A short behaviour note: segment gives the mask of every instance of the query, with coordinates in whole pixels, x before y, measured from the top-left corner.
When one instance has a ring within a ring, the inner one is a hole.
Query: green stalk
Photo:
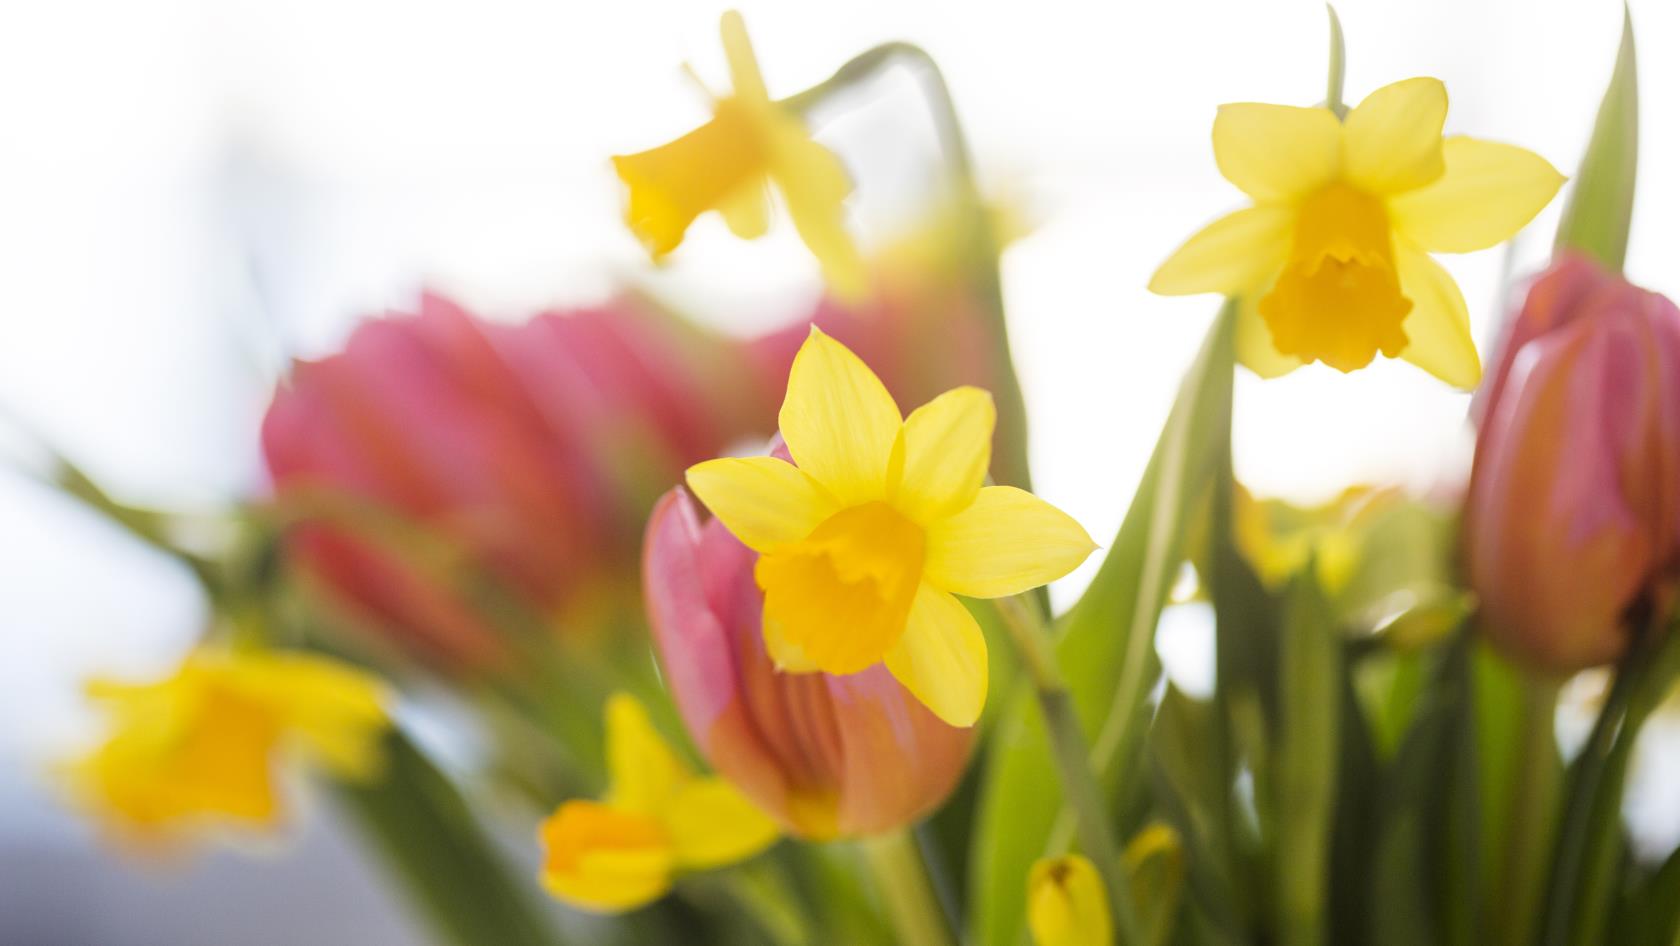
[[[921,946],[956,946],[948,920],[938,901],[925,867],[920,849],[911,834],[905,828],[862,841],[862,850],[877,879],[879,892],[885,903],[890,920],[900,943]]]
[[[385,742],[385,767],[382,779],[368,784],[340,783],[339,795],[414,903],[429,920],[443,942],[461,946],[516,943],[520,946],[561,946],[562,941],[539,906],[534,878],[516,874],[480,829],[470,809],[453,784],[399,731],[392,730]]]
[[[1330,34],[1329,63],[1325,107],[1331,110],[1339,118],[1345,118],[1347,111],[1343,98],[1345,71],[1345,45],[1343,31],[1337,14],[1333,6],[1327,3],[1326,8],[1329,20]]]
[[[780,105],[804,115],[838,93],[872,79],[897,63],[911,67],[919,79],[931,112],[961,217],[959,228],[967,277],[974,285],[993,325],[993,369],[1000,382],[994,393],[998,409],[997,443],[1003,448],[994,460],[994,473],[998,482],[1030,490],[1031,481],[1027,455],[1027,422],[1025,406],[1010,349],[998,262],[1000,250],[974,171],[971,152],[945,77],[933,58],[922,48],[906,42],[889,42],[865,51],[842,65],[830,78],[800,93],[781,100]]]
[[[751,914],[770,939],[778,946],[809,946],[813,941],[804,913],[782,874],[759,859],[727,872],[727,884],[730,893],[737,903]]]
[[[1314,578],[1316,566],[1310,561],[1293,585],[1280,644],[1280,739],[1275,758],[1277,838],[1275,866],[1278,941],[1286,946],[1321,946],[1326,940],[1331,825],[1335,808],[1341,660],[1338,630]]]
[[[1539,911],[1539,897],[1545,883],[1545,854],[1551,843],[1551,815],[1558,799],[1560,770],[1556,757],[1555,719],[1558,690],[1556,682],[1526,678],[1520,681],[1522,705],[1516,767],[1511,779],[1503,858],[1500,871],[1497,903],[1501,908],[1489,911],[1498,928],[1498,941],[1506,946],[1523,946],[1533,941],[1535,919]]]
[[[1102,876],[1121,943],[1142,943],[1141,930],[1127,872],[1111,830],[1098,782],[1090,765],[1091,752],[1084,735],[1071,696],[1055,660],[1048,633],[1035,607],[1018,596],[999,600],[995,603],[1030,675],[1046,725],[1066,801],[1075,818],[1081,847]]]

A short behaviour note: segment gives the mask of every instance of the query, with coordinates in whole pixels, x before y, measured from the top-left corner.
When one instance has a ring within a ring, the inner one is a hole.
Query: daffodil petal
[[[1236,330],[1235,345],[1237,361],[1261,377],[1268,379],[1284,376],[1302,366],[1300,358],[1279,352],[1272,341],[1271,330],[1258,311],[1258,301],[1267,291],[1263,290],[1244,293],[1240,299]]]
[[[786,395],[779,416],[779,429],[796,464],[843,505],[850,506],[884,498],[891,455],[903,422],[897,406],[878,377],[852,352],[814,326],[792,363]],[[737,533],[750,547],[754,543]]]
[[[1287,257],[1295,214],[1292,207],[1284,205],[1260,205],[1237,211],[1220,218],[1192,236],[1159,267],[1150,280],[1149,289],[1157,294],[1174,295],[1214,292],[1228,295],[1249,291],[1273,278],[1282,267]]]
[[[1468,252],[1488,248],[1513,236],[1547,205],[1566,179],[1544,158],[1523,148],[1456,135],[1443,142],[1445,173],[1430,185],[1395,196],[1389,202],[1390,219],[1395,229],[1425,250],[1439,252]]]
[[[720,22],[720,34],[730,74],[733,93],[738,97],[752,101],[768,102],[769,98],[742,15],[738,11],[728,10],[722,16]]]
[[[1290,202],[1307,195],[1332,181],[1340,169],[1341,125],[1328,109],[1253,103],[1239,103],[1220,106],[1213,128],[1214,155],[1222,176],[1260,203]]]
[[[618,692],[609,697],[605,710],[606,751],[609,782],[608,803],[615,808],[631,812],[654,815],[664,811],[670,799],[693,775],[654,727],[643,705],[628,693]]]
[[[916,522],[930,522],[952,514],[970,505],[984,483],[990,463],[991,442],[996,420],[995,406],[989,391],[967,386],[950,390],[912,412],[903,425],[903,467],[894,505]]]
[[[985,638],[977,622],[962,603],[949,594],[923,582],[916,594],[904,633],[883,659],[891,674],[946,724],[959,727],[971,726],[978,720],[985,703],[988,684],[988,659]]]
[[[799,642],[789,637],[782,626],[765,613],[763,620],[762,632],[767,652],[777,670],[787,673],[808,673],[821,671],[821,667]]]
[[[1409,342],[1401,357],[1450,384],[1465,390],[1474,388],[1481,379],[1481,365],[1471,332],[1467,308],[1461,293],[1451,275],[1419,248],[1404,239],[1395,239],[1395,256],[1401,291],[1414,304],[1403,325]]]
[[[763,180],[749,179],[723,198],[718,207],[719,212],[733,235],[744,240],[758,239],[768,231],[769,221],[769,197],[767,185]]]
[[[545,849],[541,881],[550,894],[578,908],[596,912],[615,913],[630,910],[659,899],[670,887],[675,855],[660,823],[649,815],[626,812],[598,802],[575,800],[563,803],[540,827],[539,835]]]
[[[1446,87],[1436,78],[1420,77],[1400,81],[1375,90],[1346,116],[1343,141],[1345,174],[1355,185],[1372,194],[1391,195],[1421,187],[1441,177],[1444,168],[1441,137],[1448,106]]]
[[[812,478],[799,468],[777,457],[719,458],[695,465],[686,472],[687,485],[701,501],[742,543],[761,553],[804,538],[838,508],[835,503]]]
[[[389,724],[386,708],[390,698],[387,687],[375,677],[348,664],[333,659],[301,653],[269,653],[260,657],[248,656],[233,662],[228,669],[242,690],[266,705],[291,735],[326,768],[342,778],[364,780],[375,776],[383,761],[381,737]]]
[[[943,590],[971,597],[996,598],[1023,592],[1064,576],[1080,564],[1097,547],[1083,527],[1065,513],[1028,492],[1007,485],[981,488],[974,503],[962,512],[928,526],[924,580]]]
[[[796,231],[822,268],[825,279],[834,292],[852,300],[863,296],[867,287],[866,268],[861,255],[846,226],[844,202],[852,187],[851,180],[838,156],[812,138],[792,116],[777,116],[771,147],[771,175],[783,197]]]
[[[692,780],[672,797],[664,813],[665,827],[670,837],[678,867],[690,870],[712,869],[747,859],[771,846],[780,834],[776,823],[728,782],[718,776]]]

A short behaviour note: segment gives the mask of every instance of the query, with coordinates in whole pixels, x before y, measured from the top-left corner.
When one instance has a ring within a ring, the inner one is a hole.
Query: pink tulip
[[[754,389],[744,381],[740,349],[644,306],[621,300],[599,308],[543,314],[520,325],[482,322],[446,299],[428,294],[415,314],[369,320],[356,329],[342,353],[298,364],[270,406],[261,436],[280,504],[326,495],[397,515],[439,542],[464,565],[424,568],[423,550],[400,534],[377,541],[338,520],[315,518],[293,533],[291,547],[309,571],[364,622],[426,657],[450,665],[483,663],[498,654],[497,633],[481,604],[460,593],[462,580],[483,575],[560,631],[600,624],[616,608],[634,608],[638,538],[652,501],[687,467],[755,430]]]
[[[1480,429],[1465,517],[1465,552],[1472,585],[1479,595],[1488,632],[1495,642],[1528,664],[1562,674],[1613,661],[1627,648],[1636,615],[1666,611],[1680,566],[1680,311],[1666,298],[1633,286],[1582,256],[1563,257],[1533,284],[1511,327],[1479,405]]]
[[[643,567],[646,604],[665,674],[691,735],[711,764],[793,832],[809,839],[874,834],[909,823],[941,804],[959,780],[971,747],[974,728],[954,728],[940,721],[879,665],[853,675],[789,674],[774,669],[760,634],[763,598],[752,577],[756,556],[715,520],[702,525],[692,499],[679,487],[660,500],[648,525]]]

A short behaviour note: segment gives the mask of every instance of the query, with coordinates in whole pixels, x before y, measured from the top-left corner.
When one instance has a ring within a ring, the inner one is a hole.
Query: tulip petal
[[[1389,203],[1390,218],[1395,229],[1425,250],[1439,252],[1468,252],[1488,248],[1513,236],[1548,204],[1566,178],[1539,155],[1519,147],[1455,135],[1444,142],[1445,173],[1430,185],[1393,197]]]
[[[1097,547],[1082,526],[1061,510],[1023,490],[1005,486],[983,487],[972,505],[956,515],[928,526],[924,580],[946,591],[977,598],[997,598],[1019,593],[1062,577],[1079,565]]]
[[[671,798],[664,819],[679,867],[694,870],[715,868],[747,859],[769,847],[779,837],[779,830],[774,822],[726,780],[718,777],[691,780]]]
[[[970,505],[983,485],[989,467],[996,412],[990,392],[967,386],[950,390],[912,412],[903,427],[903,467],[894,505],[916,522],[927,523],[953,514]]]
[[[661,814],[676,791],[693,776],[653,726],[645,708],[631,695],[619,691],[608,698],[605,711],[606,747],[609,786],[608,801],[613,807],[628,811],[653,815]]]
[[[1262,203],[1290,202],[1304,197],[1333,180],[1340,168],[1341,125],[1328,109],[1253,103],[1239,103],[1220,106],[1213,128],[1213,146],[1220,173],[1249,196]]]
[[[808,132],[791,116],[774,115],[770,134],[771,175],[782,195],[797,233],[821,266],[827,283],[836,294],[852,300],[863,296],[867,287],[867,271],[861,255],[846,226],[844,201],[852,189],[851,179],[841,161],[834,153],[808,136]]]
[[[1279,352],[1272,341],[1271,330],[1258,311],[1258,300],[1266,294],[1264,290],[1244,294],[1240,300],[1235,342],[1237,360],[1260,377],[1268,379],[1283,376],[1302,366],[1302,361],[1297,357]]]
[[[1381,195],[1396,194],[1424,186],[1441,177],[1445,169],[1441,137],[1448,106],[1446,87],[1436,78],[1421,77],[1399,81],[1375,90],[1346,116],[1343,143],[1346,177],[1366,192]]]
[[[803,539],[838,508],[815,481],[801,469],[774,457],[712,459],[689,468],[686,475],[687,485],[712,513],[743,543],[759,552]]]
[[[1231,295],[1250,291],[1272,279],[1283,266],[1290,247],[1291,230],[1295,219],[1294,208],[1283,205],[1263,205],[1243,209],[1220,218],[1192,236],[1163,263],[1152,276],[1148,288],[1157,294],[1176,295],[1215,292]]]
[[[987,646],[982,631],[965,606],[951,595],[925,583],[919,588],[903,635],[887,653],[884,662],[894,677],[945,723],[961,728],[975,724],[984,706],[988,684]]]
[[[791,366],[786,396],[779,415],[779,429],[792,456],[800,468],[846,507],[880,499],[885,495],[890,461],[902,422],[898,408],[879,378],[852,352],[814,326]]]
[[[1402,326],[1410,342],[1400,356],[1451,385],[1467,390],[1475,387],[1481,379],[1481,365],[1471,332],[1467,308],[1461,293],[1451,275],[1424,252],[1403,239],[1395,239],[1395,259],[1402,293],[1414,303]]]

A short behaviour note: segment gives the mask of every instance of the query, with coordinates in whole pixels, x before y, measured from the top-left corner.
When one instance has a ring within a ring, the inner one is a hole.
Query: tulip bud
[[[498,656],[497,628],[461,587],[483,577],[531,614],[566,630],[585,628],[635,606],[635,572],[641,524],[655,497],[691,463],[712,456],[753,429],[752,390],[740,381],[740,349],[648,308],[621,300],[600,308],[542,315],[522,324],[485,323],[444,298],[428,295],[416,314],[369,320],[356,329],[342,353],[298,364],[276,395],[263,423],[263,449],[279,503],[305,522],[289,535],[289,548],[355,617],[409,649],[452,668],[485,664]],[[448,554],[427,556],[407,534],[385,535],[340,511],[348,503],[404,522]]]
[[[766,652],[761,629],[763,597],[752,576],[756,556],[715,519],[702,526],[692,499],[679,488],[659,501],[648,525],[643,564],[646,605],[665,676],[693,740],[714,767],[795,834],[815,839],[880,833],[911,822],[941,803],[954,787],[966,763],[975,730],[945,725],[880,664],[854,675],[789,674],[776,669]]]
[[[1613,661],[1627,648],[1637,615],[1666,608],[1680,559],[1680,311],[1665,297],[1639,289],[1582,256],[1564,257],[1534,283],[1512,325],[1478,407],[1480,430],[1465,517],[1465,553],[1472,586],[1479,596],[1488,633],[1497,644],[1532,666],[1564,674]]]
[[[1038,860],[1033,866],[1028,879],[1028,904],[1029,924],[1035,946],[1108,946],[1114,942],[1109,902],[1101,878],[1092,862],[1079,854]]]

